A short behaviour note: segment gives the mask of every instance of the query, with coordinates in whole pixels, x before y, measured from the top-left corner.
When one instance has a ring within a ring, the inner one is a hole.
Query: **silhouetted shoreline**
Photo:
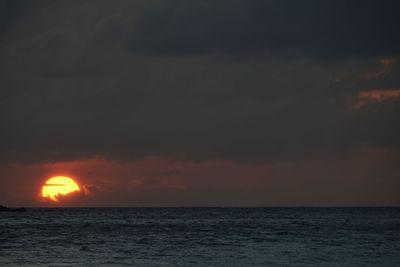
[[[27,209],[23,207],[21,208],[10,208],[0,205],[0,211],[4,211],[19,212],[25,212],[26,210]]]

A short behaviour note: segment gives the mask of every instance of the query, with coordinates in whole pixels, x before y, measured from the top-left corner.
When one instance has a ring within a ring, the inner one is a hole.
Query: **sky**
[[[400,206],[400,68],[399,1],[262,1],[252,0],[212,1],[158,1],[154,0],[130,1],[10,1],[0,0],[0,205],[39,207],[54,206],[125,206],[130,207],[157,206]],[[41,188],[47,179],[57,175],[70,176],[78,182],[81,191],[61,197],[56,204],[40,196]]]

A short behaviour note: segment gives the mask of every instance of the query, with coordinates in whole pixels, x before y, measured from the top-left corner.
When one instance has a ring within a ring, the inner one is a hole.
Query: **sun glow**
[[[80,189],[77,183],[72,179],[68,177],[62,176],[55,176],[57,177],[53,177],[46,181],[42,188],[42,197],[47,198],[48,198],[53,201],[57,202],[59,201],[58,196],[62,195],[66,195],[71,193],[73,192],[80,191]]]

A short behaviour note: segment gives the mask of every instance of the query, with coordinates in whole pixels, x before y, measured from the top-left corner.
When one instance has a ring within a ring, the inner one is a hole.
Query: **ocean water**
[[[400,208],[394,208],[70,208],[50,209],[30,209],[26,212],[0,212],[0,266],[400,266]]]

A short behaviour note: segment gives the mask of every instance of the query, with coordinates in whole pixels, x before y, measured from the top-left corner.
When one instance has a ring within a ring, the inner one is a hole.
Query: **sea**
[[[400,266],[400,208],[31,208],[24,212],[0,212],[0,266]]]

